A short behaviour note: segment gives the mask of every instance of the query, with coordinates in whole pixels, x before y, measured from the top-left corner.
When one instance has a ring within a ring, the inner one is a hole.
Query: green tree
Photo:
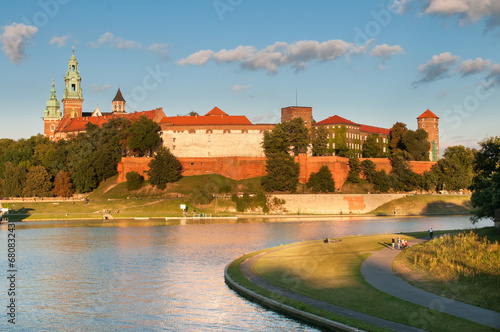
[[[51,195],[51,191],[52,185],[51,180],[51,176],[43,166],[33,166],[27,171],[25,185],[23,189],[23,196],[37,196],[46,197]]]
[[[390,135],[389,148],[392,154],[393,153],[394,153],[398,150],[403,150],[405,149],[402,140],[404,136],[408,130],[406,124],[400,122],[396,122],[392,127],[390,131]]]
[[[71,181],[71,177],[69,172],[64,172],[60,171],[55,177],[53,185],[52,193],[54,196],[61,197],[71,197],[73,194],[75,190],[72,182]]]
[[[154,158],[150,161],[148,174],[149,176],[149,182],[156,187],[161,190],[166,189],[166,183],[176,182],[181,178],[182,166],[178,160],[170,151],[170,150],[164,147],[160,147],[157,152]]]
[[[144,182],[144,177],[138,173],[134,171],[126,173],[127,187],[127,191],[137,190],[141,188]]]
[[[438,183],[438,179],[436,175],[433,171],[425,171],[422,175],[422,189],[429,191],[434,191]]]
[[[475,175],[472,180],[472,184],[470,187],[473,192],[471,198],[471,202],[473,207],[471,221],[475,223],[482,218],[489,218],[493,219],[495,215],[495,209],[500,209],[500,137],[490,137],[479,142],[480,148],[476,155],[474,166]]]
[[[299,180],[299,176],[300,168],[299,164],[295,162],[293,157],[287,154],[279,153],[267,155],[266,166],[267,175],[262,178],[261,183],[266,192],[279,191],[283,192],[287,191],[292,193],[296,191]]]
[[[311,139],[312,147],[312,152],[313,156],[324,156],[328,154],[328,132],[326,128],[322,126],[317,126],[319,127],[312,127],[311,130],[312,141]]]
[[[5,196],[10,197],[20,197],[22,194],[26,179],[26,169],[21,166],[14,166],[12,162],[9,161],[5,163],[5,176],[3,184],[3,191]]]
[[[391,181],[389,176],[385,171],[385,170],[374,172],[373,179],[374,190],[382,192],[387,192],[390,190],[391,186]]]
[[[429,161],[429,156],[430,144],[428,141],[428,133],[422,129],[418,129],[417,131],[409,130],[405,133],[402,139],[402,144],[404,148],[411,156],[411,160],[422,161]]]
[[[366,158],[378,158],[382,157],[383,150],[381,145],[377,141],[378,139],[378,135],[374,134],[372,134],[367,137],[363,144],[363,157]]]
[[[136,121],[132,123],[129,129],[128,134],[128,146],[134,155],[141,156],[145,156],[149,157],[153,155],[154,151],[161,145],[161,139],[158,133],[160,129],[159,125],[154,121],[149,119],[143,115]]]
[[[288,131],[289,136],[289,140],[292,152],[296,157],[300,153],[307,153],[307,148],[310,142],[310,138],[309,131],[303,119],[299,117],[300,118],[295,118],[285,124]]]
[[[330,170],[327,165],[323,165],[318,172],[311,173],[310,177],[307,183],[307,188],[312,188],[313,192],[317,193],[318,192],[335,192],[335,183]]]
[[[372,161],[368,159],[362,161],[360,165],[361,171],[365,179],[366,178],[367,179],[369,183],[373,183],[373,179],[376,171],[376,164]]]
[[[97,187],[98,183],[97,179],[97,175],[94,168],[92,166],[91,162],[87,159],[83,159],[77,164],[72,173],[71,176],[72,181],[76,188],[79,193],[84,193],[89,192],[93,190]]]
[[[290,144],[288,134],[285,130],[283,124],[279,123],[270,131],[265,131],[262,144],[264,151],[266,155],[281,153],[289,153],[290,149]]]
[[[406,159],[408,155],[403,151],[399,151],[392,155],[391,161],[392,167],[391,173],[393,176],[392,181],[392,188],[397,191],[409,191],[413,190],[418,182],[417,178],[414,172],[409,164]]]
[[[352,183],[358,183],[362,180],[360,178],[361,168],[360,163],[358,158],[354,157],[355,158],[350,158],[348,163],[349,167],[349,171],[348,175],[347,180],[348,181]]]

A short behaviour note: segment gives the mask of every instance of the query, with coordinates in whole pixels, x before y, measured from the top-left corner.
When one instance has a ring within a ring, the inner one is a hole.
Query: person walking
[[[392,240],[392,249],[394,249],[395,245],[395,239],[393,235]]]
[[[431,228],[430,227],[429,232],[430,239],[433,239],[433,229]]]
[[[400,237],[398,237],[397,242],[397,249],[400,250],[401,248],[401,242]]]

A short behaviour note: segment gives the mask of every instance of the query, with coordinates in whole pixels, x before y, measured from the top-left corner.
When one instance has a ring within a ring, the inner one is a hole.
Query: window
[[[75,84],[71,84],[71,91],[75,91],[76,89],[76,85]]]
[[[177,141],[176,140],[175,136],[173,139],[173,142]]]
[[[51,124],[50,129],[51,132],[54,132],[55,130],[55,125],[53,124]]]
[[[75,65],[72,65],[71,68],[74,73],[75,70]]]

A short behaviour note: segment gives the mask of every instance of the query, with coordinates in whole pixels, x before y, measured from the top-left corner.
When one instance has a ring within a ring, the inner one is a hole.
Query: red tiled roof
[[[439,120],[439,117],[437,116],[432,112],[428,109],[418,117],[417,118],[417,119],[424,118],[438,118]]]
[[[160,123],[165,124],[170,124],[175,126],[188,125],[251,125],[252,123],[248,120],[246,116],[235,116],[223,115],[219,116],[209,115],[204,116],[178,116],[166,117],[161,120]]]
[[[362,132],[366,132],[374,134],[379,134],[390,135],[390,129],[383,128],[366,125],[361,125],[360,130]]]
[[[212,109],[212,110],[208,112],[205,116],[216,115],[221,115],[228,116],[228,114],[224,112],[216,106]]]
[[[118,114],[99,116],[95,116],[74,118],[64,117],[55,132],[81,132],[86,130],[86,124],[91,123],[100,127],[111,119],[119,117],[124,117],[131,121],[135,121],[139,119],[139,117],[144,116],[153,121],[159,111],[159,108],[154,110],[137,112],[132,113]]]
[[[321,125],[340,124],[348,124],[353,125],[360,126],[360,125],[351,121],[336,115],[333,116],[328,118],[321,121],[315,123],[315,125]]]

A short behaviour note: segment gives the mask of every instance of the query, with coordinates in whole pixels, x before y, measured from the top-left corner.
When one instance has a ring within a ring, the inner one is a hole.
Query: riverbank
[[[17,199],[1,200],[2,207],[9,208],[9,218],[15,220],[50,220],[89,219],[98,220],[118,218],[123,219],[150,218],[158,219],[169,218],[231,217],[236,218],[305,218],[383,216],[407,216],[465,214],[469,214],[470,197],[461,195],[411,195],[395,199],[393,195],[347,195],[332,194],[328,195],[276,195],[281,199],[287,199],[291,202],[284,204],[304,204],[315,205],[308,200],[316,201],[320,200],[322,205],[328,206],[327,210],[316,209],[316,213],[307,212],[299,208],[278,213],[265,214],[257,212],[240,213],[235,210],[235,205],[230,199],[214,199],[210,204],[202,205],[196,205],[183,198],[152,198],[136,197],[103,199],[97,196],[89,200],[63,200],[49,199],[41,200]],[[372,211],[360,214],[358,210],[340,209],[336,205],[342,206],[362,203],[366,205],[368,201],[373,202],[380,202],[381,206]],[[186,205],[188,213],[181,212],[180,205]]]
[[[253,283],[244,276],[241,265],[247,259],[259,255],[258,259],[252,264],[251,271],[273,286],[278,286],[286,292],[290,291],[328,304],[350,309],[363,314],[393,322],[433,331],[450,331],[463,330],[486,331],[490,328],[469,321],[432,310],[401,300],[375,289],[366,283],[360,272],[361,264],[370,253],[388,247],[393,234],[355,237],[344,237],[328,243],[317,241],[295,245],[284,246],[243,256],[232,262],[228,268],[228,272],[233,279],[242,286],[271,299],[326,318],[331,314],[305,304],[288,303],[289,299],[282,293],[278,294]],[[352,314],[348,318],[329,318],[346,325],[369,330],[378,330],[365,320],[352,324]],[[403,236],[409,240],[427,235],[427,233],[394,234],[394,237]],[[425,315],[427,320],[425,328],[422,326]]]

